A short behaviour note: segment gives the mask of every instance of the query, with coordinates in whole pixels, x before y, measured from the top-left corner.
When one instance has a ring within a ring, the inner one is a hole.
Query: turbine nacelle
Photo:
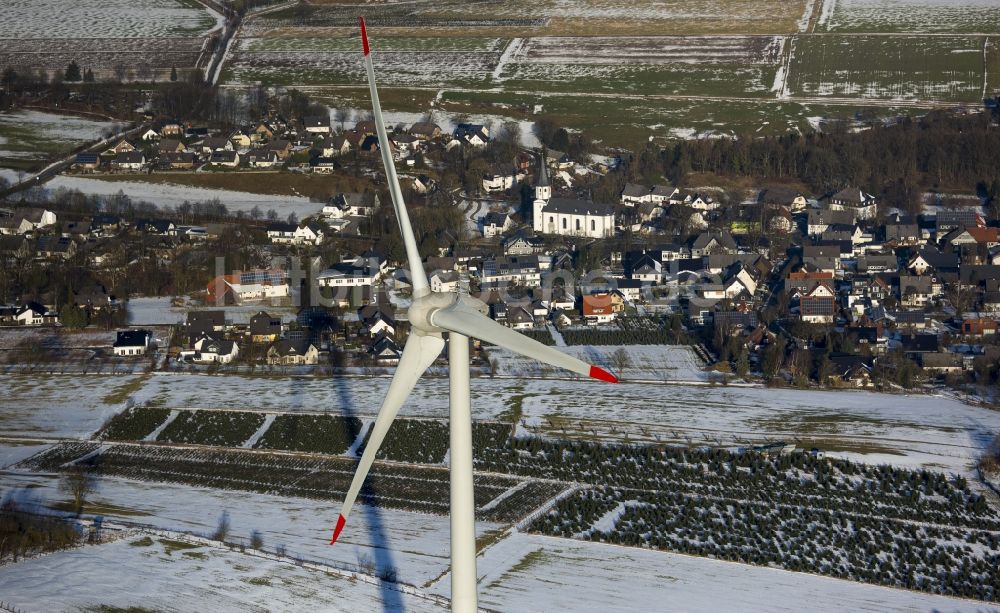
[[[485,317],[489,312],[486,304],[481,301],[466,294],[462,294],[439,292],[430,292],[419,297],[415,297],[407,312],[410,325],[414,329],[427,334],[440,334],[448,329],[439,326],[434,323],[434,315],[440,310],[459,306],[462,310],[477,311]]]

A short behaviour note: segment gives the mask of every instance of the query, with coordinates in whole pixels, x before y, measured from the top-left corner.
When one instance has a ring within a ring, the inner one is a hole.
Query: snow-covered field
[[[982,603],[838,580],[819,576],[635,548],[516,533],[486,551],[478,563],[481,605],[502,611],[754,611],[767,612],[784,611],[919,612],[987,611],[995,609]],[[447,594],[447,578],[433,588]]]
[[[560,348],[561,350],[582,360],[611,369],[621,380],[638,380],[677,383],[703,383],[709,381],[709,374],[703,370],[703,365],[690,347],[657,345],[616,345],[602,346],[580,345]],[[555,370],[536,361],[504,349],[495,347],[488,350],[490,360],[497,360],[497,375],[520,377],[538,377]],[[624,361],[620,362],[616,355],[623,351]]]
[[[212,309],[211,305],[206,307],[189,305],[176,307],[171,305],[172,299],[168,297],[154,297],[150,298],[133,298],[128,301],[129,324],[133,326],[149,326],[181,323],[185,321],[189,311],[201,309]],[[251,304],[225,307],[226,318],[234,324],[247,324],[252,316],[263,310],[273,315],[279,315],[285,320],[293,318],[297,309],[292,307],[272,306],[265,301],[259,304]]]
[[[118,195],[119,191],[135,201],[146,201],[157,205],[175,207],[185,202],[204,202],[217,199],[231,211],[250,211],[255,207],[265,212],[270,209],[274,209],[282,219],[293,213],[300,219],[318,213],[322,208],[322,204],[309,201],[308,197],[294,196],[280,196],[185,186],[170,184],[149,183],[123,180],[102,180],[77,176],[58,175],[45,184],[51,191],[60,188],[78,190],[84,193],[106,196]]]
[[[1000,31],[1000,4],[992,0],[822,0],[823,9],[817,24],[817,31],[856,32],[976,32],[994,33]]]
[[[102,138],[107,134],[119,131],[125,124],[108,121],[101,121],[68,115],[62,115],[30,110],[0,113],[0,158],[41,159],[54,152],[71,149],[75,146]],[[13,171],[4,172],[4,177],[13,182],[17,177],[17,173]]]
[[[557,436],[687,444],[705,444],[731,447],[782,439],[807,449],[814,447],[866,462],[928,467],[966,473],[1000,429],[1000,413],[935,395],[891,395],[857,391],[822,391],[729,386],[625,382],[615,386],[583,380],[545,379],[516,376],[472,378],[473,410],[475,419],[495,419],[518,406],[527,431]],[[194,407],[244,410],[351,413],[365,419],[374,418],[389,381],[389,377],[256,377],[157,372],[128,394],[138,403],[171,408]],[[86,437],[122,406],[105,404],[105,396],[132,381],[134,377],[51,375],[18,375],[0,378],[0,428],[5,434],[38,437]],[[448,418],[448,385],[446,377],[423,377],[400,413],[403,417]],[[663,361],[680,365],[662,376],[685,372],[685,356],[662,357]],[[699,374],[692,368],[687,376]]]
[[[187,35],[206,32],[216,26],[216,18],[205,9],[200,9],[192,3],[175,0],[105,0],[99,3],[74,0],[7,0],[3,3],[4,21],[4,37],[19,38],[135,38]]]
[[[929,467],[967,473],[1000,428],[1000,413],[931,395],[892,395],[869,392],[775,389],[713,385],[669,385],[625,382],[615,386],[590,381],[496,377],[472,378],[472,406],[475,419],[494,419],[518,405],[528,429],[549,435],[636,441],[706,444],[732,447],[782,439],[808,449],[813,446],[868,462]],[[165,407],[200,407],[275,411],[342,412],[346,410],[362,418],[374,418],[388,384],[388,377],[295,378],[157,374],[148,379],[135,395],[137,401]],[[445,419],[448,414],[448,382],[444,377],[424,377],[400,412],[401,416]]]
[[[105,376],[47,375],[5,375],[0,378],[0,433],[7,436],[85,438],[94,432],[108,419],[121,409],[121,405],[105,403],[104,398],[119,388],[136,380],[135,376]]]
[[[18,440],[0,439],[0,470],[17,463],[24,459],[42,451],[49,447],[49,444],[40,444],[36,442]]]
[[[313,500],[243,492],[239,493],[165,483],[148,483],[102,476],[96,493],[86,499],[109,520],[130,522],[165,530],[174,530],[207,537],[214,532],[223,513],[228,513],[230,520],[230,541],[248,543],[251,530],[261,532],[265,551],[272,551],[283,545],[286,555],[326,564],[355,566],[363,559],[370,559],[376,565],[376,573],[394,567],[400,580],[420,587],[446,573],[449,563],[449,517],[382,509],[361,505],[356,506],[336,546],[330,546],[329,540],[338,512],[337,505]],[[31,497],[44,504],[65,500],[66,496],[58,491],[58,479],[50,475],[0,472],[0,485],[3,489],[28,488]],[[498,524],[477,522],[477,535],[501,528]],[[4,571],[0,569],[0,585],[4,582]]]
[[[102,545],[92,545],[48,555],[5,567],[2,571],[3,594],[0,598],[9,605],[25,611],[68,611],[95,610],[102,605],[120,610],[165,611],[234,611],[255,612],[299,610],[307,603],[310,610],[346,612],[379,610],[387,596],[398,601],[408,611],[443,611],[431,601],[395,592],[390,596],[380,586],[301,567],[291,563],[253,557],[213,546],[183,546],[167,539],[136,535]]]

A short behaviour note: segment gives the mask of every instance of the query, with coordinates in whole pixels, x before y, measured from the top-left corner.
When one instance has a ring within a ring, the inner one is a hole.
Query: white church
[[[611,237],[614,233],[614,212],[611,205],[595,203],[591,201],[572,198],[552,198],[551,187],[543,154],[540,158],[537,183],[535,189],[533,227],[535,232],[543,234],[570,236],[582,236],[594,238]]]

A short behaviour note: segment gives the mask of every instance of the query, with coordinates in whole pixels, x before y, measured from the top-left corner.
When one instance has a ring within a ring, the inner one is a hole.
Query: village
[[[669,183],[622,182],[626,154],[602,156],[520,146],[511,128],[461,123],[450,134],[429,120],[390,127],[394,158],[404,173],[408,197],[429,210],[449,207],[451,226],[430,227],[422,252],[434,291],[468,291],[487,303],[492,318],[546,343],[620,344],[673,342],[693,345],[707,368],[727,379],[762,380],[773,385],[908,388],[943,381],[957,388],[991,385],[997,378],[997,315],[1000,311],[1000,228],[988,224],[980,206],[932,207],[916,215],[882,205],[863,185],[812,195],[783,185],[762,185],[739,194],[709,189],[679,189]],[[69,172],[81,175],[179,172],[354,173],[366,190],[332,193],[306,218],[281,218],[275,209],[231,212],[214,202],[176,210],[114,197],[103,200],[72,193],[32,203],[32,191],[11,194],[0,218],[0,256],[15,278],[5,282],[0,325],[79,329],[96,326],[118,331],[114,344],[94,354],[116,360],[141,360],[151,352],[163,357],[156,367],[236,368],[255,365],[392,366],[405,343],[409,286],[398,243],[391,240],[392,219],[379,180],[374,122],[362,118],[348,131],[327,114],[288,118],[275,111],[248,127],[225,130],[149,116],[135,139],[122,139],[102,153],[77,153]],[[155,297],[185,305],[190,311],[155,323],[174,326],[166,339],[130,324],[129,303]],[[172,292],[158,295],[136,277],[181,267],[194,276],[187,284],[163,283]],[[260,310],[236,323],[225,309]],[[593,198],[616,182],[625,184],[612,197]],[[497,163],[491,148],[513,155],[511,163]],[[51,277],[84,268],[87,272],[62,281]],[[466,159],[458,181],[448,167]],[[232,270],[234,248],[244,255]]]

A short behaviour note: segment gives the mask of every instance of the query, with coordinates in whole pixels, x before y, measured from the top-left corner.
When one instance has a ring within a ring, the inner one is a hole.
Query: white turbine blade
[[[437,327],[480,339],[545,363],[565,369],[592,378],[613,383],[618,383],[617,377],[603,368],[589,364],[549,346],[543,344],[498,323],[483,314],[475,307],[460,299],[451,305],[432,312],[431,321]]]
[[[441,336],[419,335],[414,331],[407,341],[396,370],[371,431],[369,439],[358,465],[349,490],[345,498],[330,544],[334,544],[341,533],[355,501],[387,432],[401,407],[413,389],[418,379],[440,354],[444,347],[444,341]]]
[[[400,227],[406,253],[410,275],[412,280],[413,296],[418,297],[429,293],[430,289],[418,250],[399,184],[383,119],[376,85],[373,65],[363,17],[359,17],[363,47],[365,64],[373,107],[374,118],[382,160],[384,165],[391,198]]]

